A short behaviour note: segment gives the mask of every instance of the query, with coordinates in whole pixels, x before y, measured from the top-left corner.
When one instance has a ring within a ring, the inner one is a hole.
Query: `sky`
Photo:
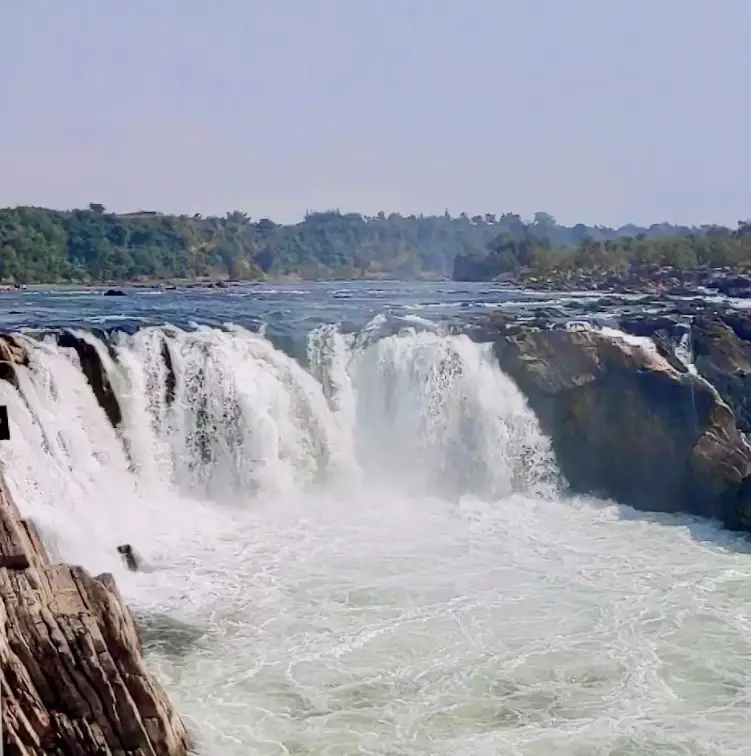
[[[38,205],[64,209],[99,202],[118,212],[153,208],[164,212],[218,214],[237,209],[281,222],[294,222],[311,210],[420,213],[550,212],[562,224],[735,223],[751,215],[750,0],[154,0],[5,0],[0,20],[0,205]]]

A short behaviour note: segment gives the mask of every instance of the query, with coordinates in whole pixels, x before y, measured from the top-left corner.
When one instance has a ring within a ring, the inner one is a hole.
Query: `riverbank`
[[[735,298],[751,298],[751,277],[744,268],[708,268],[682,269],[669,266],[635,264],[621,270],[566,269],[547,273],[525,272],[512,279],[505,279],[525,288],[538,291],[593,291],[615,294],[647,294],[669,296],[697,296],[717,294]]]

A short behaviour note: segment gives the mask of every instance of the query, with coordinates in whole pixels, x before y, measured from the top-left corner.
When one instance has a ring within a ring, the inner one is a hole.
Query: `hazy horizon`
[[[219,215],[237,209],[282,223],[301,221],[306,212],[339,208],[343,212],[459,215],[550,212],[561,225],[721,224],[732,227],[751,214],[745,195],[751,160],[746,148],[749,114],[744,85],[751,53],[744,41],[751,5],[703,0],[666,0],[658,6],[639,0],[618,8],[590,0],[520,2],[496,0],[420,0],[354,4],[339,0],[226,1],[213,5],[197,0],[98,4],[90,0],[73,0],[65,6],[30,0],[6,9],[0,35],[0,61],[11,74],[0,91],[0,141],[0,206],[32,205],[64,209],[100,202],[114,212],[157,210],[165,213]]]

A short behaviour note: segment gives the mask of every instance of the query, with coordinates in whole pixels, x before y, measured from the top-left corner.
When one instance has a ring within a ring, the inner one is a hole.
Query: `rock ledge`
[[[2,671],[2,724],[5,756],[69,755],[98,754],[105,756],[187,756],[190,745],[185,727],[143,661],[139,634],[130,611],[121,599],[111,574],[93,577],[80,567],[51,564],[33,523],[22,519],[0,472],[0,664]]]

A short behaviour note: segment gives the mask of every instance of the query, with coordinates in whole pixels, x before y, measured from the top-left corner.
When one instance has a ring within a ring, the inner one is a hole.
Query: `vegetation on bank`
[[[751,268],[751,222],[742,220],[734,231],[720,225],[689,229],[661,229],[659,233],[641,231],[632,235],[622,235],[615,238],[604,238],[588,233],[583,234],[576,243],[557,244],[548,236],[538,234],[533,226],[524,226],[515,233],[502,233],[491,241],[484,251],[469,250],[455,258],[453,277],[458,280],[490,280],[501,277],[528,277],[567,278],[573,274],[592,273],[596,274],[623,273],[636,266],[647,270],[658,268],[672,268],[685,271],[700,268],[725,268],[740,270]]]
[[[381,213],[372,217],[335,211],[308,214],[300,224],[280,225],[268,219],[253,220],[243,212],[233,211],[223,217],[173,216],[152,212],[113,214],[94,202],[86,209],[64,211],[27,207],[0,209],[0,281],[16,283],[94,282],[208,278],[242,280],[287,277],[306,279],[400,278],[407,279],[451,277],[486,280],[527,270],[549,271],[568,268],[615,268],[637,260],[684,267],[706,264],[744,266],[751,253],[751,226],[741,223],[736,231],[716,226],[692,228],[661,224],[646,228],[629,225],[616,229],[584,226],[562,227],[547,213],[537,213],[529,224],[515,214],[408,216]]]

